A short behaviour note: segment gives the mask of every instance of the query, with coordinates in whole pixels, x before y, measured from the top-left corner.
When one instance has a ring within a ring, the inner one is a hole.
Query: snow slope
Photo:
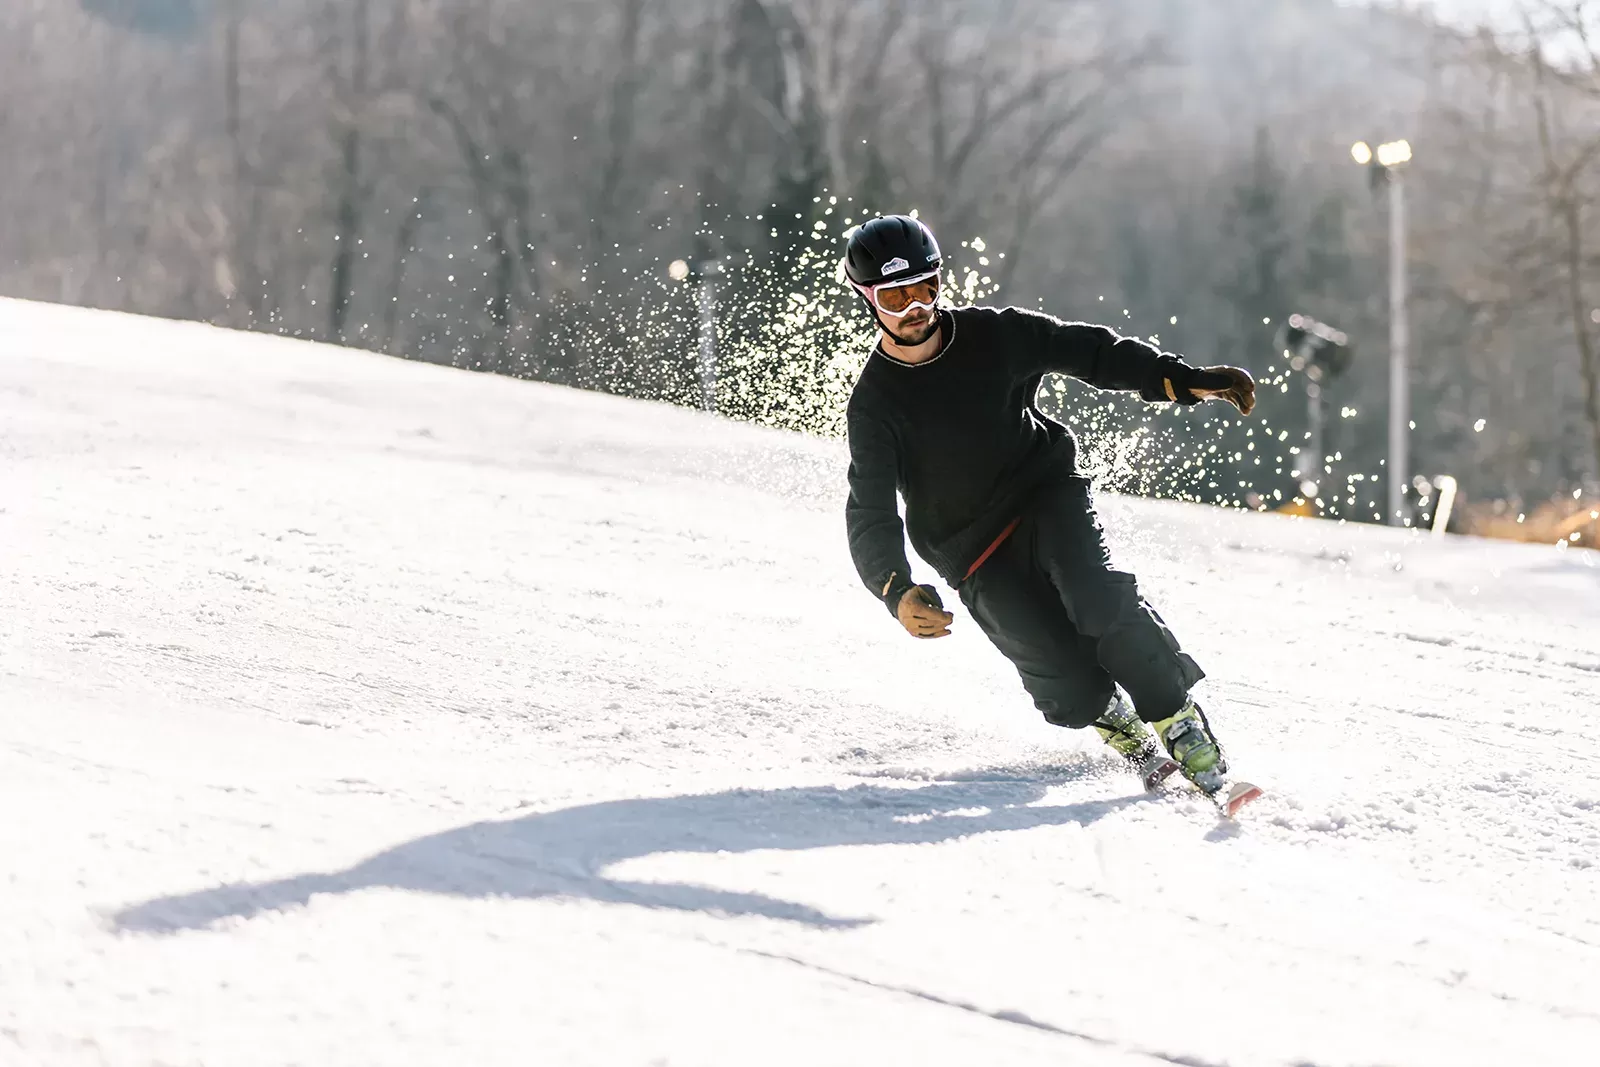
[[[1084,735],[1047,728],[968,619],[943,642],[912,642],[857,585],[842,543],[841,448],[660,407],[208,327],[0,300],[0,1064],[465,1064],[684,1065],[815,1064],[1574,1065],[1600,1045],[1599,553],[1413,535],[1107,496],[1101,503],[1118,550],[1210,677],[1202,695],[1239,768],[1274,791],[1235,826],[1188,796],[1150,800]]]

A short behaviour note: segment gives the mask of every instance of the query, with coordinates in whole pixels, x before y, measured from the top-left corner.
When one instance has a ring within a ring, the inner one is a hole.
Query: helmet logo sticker
[[[887,275],[895,272],[909,269],[909,263],[904,259],[899,257],[895,257],[884,263],[881,269],[881,274]]]

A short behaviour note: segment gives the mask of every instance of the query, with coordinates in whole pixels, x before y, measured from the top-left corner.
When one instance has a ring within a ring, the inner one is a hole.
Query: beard
[[[914,347],[928,341],[939,328],[939,319],[937,311],[930,311],[925,322],[917,326],[908,328],[903,323],[897,323],[894,329],[884,323],[884,328],[897,344],[907,347]]]

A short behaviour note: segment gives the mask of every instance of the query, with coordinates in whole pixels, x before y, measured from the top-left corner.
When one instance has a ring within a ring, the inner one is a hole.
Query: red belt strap
[[[963,581],[970,579],[973,575],[1007,539],[1014,531],[1020,523],[1020,516],[1011,521],[998,536],[973,563],[963,578]]]

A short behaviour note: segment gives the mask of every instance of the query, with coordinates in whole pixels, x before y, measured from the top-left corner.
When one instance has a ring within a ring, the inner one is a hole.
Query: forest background
[[[1120,489],[1255,507],[1288,506],[1309,474],[1320,486],[1310,511],[1369,522],[1382,510],[1388,405],[1388,205],[1350,144],[1406,138],[1412,376],[1412,501],[1426,522],[1436,475],[1458,479],[1476,530],[1538,511],[1567,538],[1600,485],[1600,71],[1583,2],[1505,4],[1490,31],[1419,8],[1295,0],[660,0],[10,0],[0,21],[0,293],[266,330],[504,374],[715,409],[734,417],[825,434],[839,433],[843,398],[867,350],[865,317],[835,277],[845,227],[878,211],[917,211],[945,242],[953,294],[1110,324],[1202,361],[1249,366],[1268,393],[1261,422],[1192,418],[1059,383],[1044,396],[1086,427],[1099,472]],[[1307,455],[1306,369],[1284,359],[1278,331],[1291,313],[1311,315],[1350,337],[1349,368],[1318,383],[1328,420],[1321,464]],[[715,390],[703,375],[714,342]]]

